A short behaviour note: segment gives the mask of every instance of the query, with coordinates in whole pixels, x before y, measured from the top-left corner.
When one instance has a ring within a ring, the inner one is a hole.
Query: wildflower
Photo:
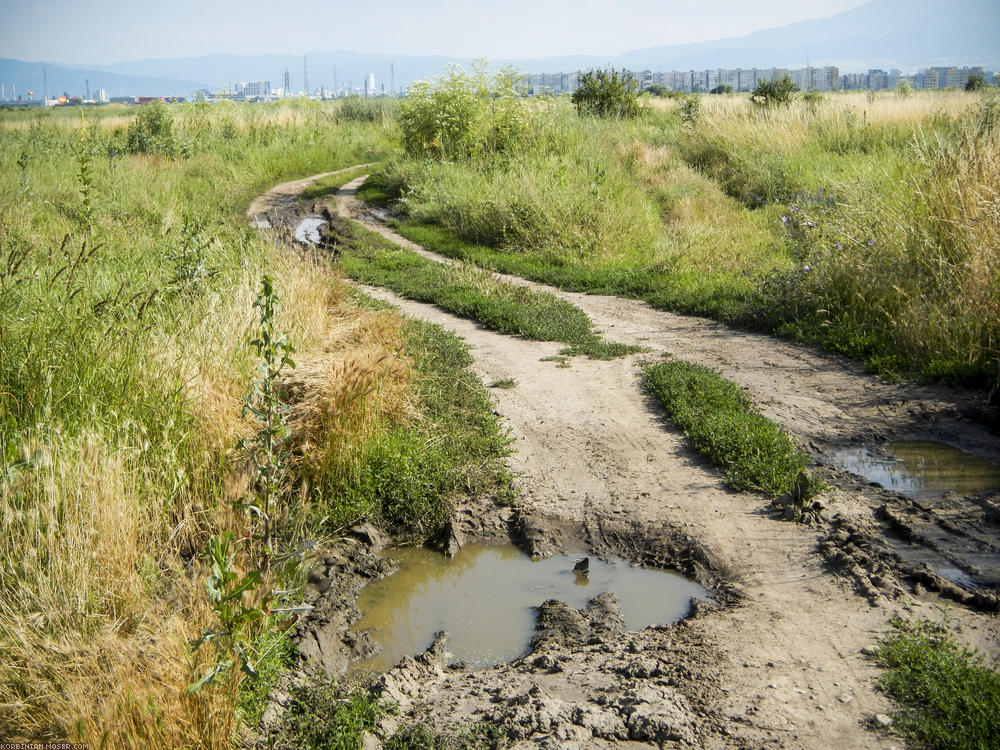
[[[786,215],[782,215],[781,217],[781,221],[784,223],[787,223],[790,219],[790,217]]]
[[[805,224],[805,226],[810,228],[815,227],[815,223],[811,221],[806,221]]]
[[[874,244],[874,240],[871,238],[869,238],[866,243],[868,247],[872,247]]]

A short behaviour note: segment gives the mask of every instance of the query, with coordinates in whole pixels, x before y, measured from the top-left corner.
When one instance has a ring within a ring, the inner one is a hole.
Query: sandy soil
[[[895,613],[938,618],[944,598],[953,603],[949,615],[964,637],[994,659],[1000,651],[996,590],[1000,575],[1000,516],[996,498],[950,498],[938,503],[909,501],[823,464],[835,447],[898,436],[939,439],[1000,463],[1000,441],[974,420],[981,405],[974,396],[937,389],[885,383],[847,361],[705,321],[657,311],[638,301],[565,293],[532,284],[574,301],[612,340],[645,345],[651,352],[605,363],[574,357],[567,368],[542,358],[556,354],[561,346],[499,335],[428,305],[403,300],[382,289],[365,290],[410,314],[454,330],[468,342],[483,382],[513,377],[516,388],[494,391],[496,406],[517,441],[511,464],[523,493],[512,515],[485,507],[460,509],[454,526],[466,537],[494,537],[507,522],[529,552],[540,555],[579,545],[653,565],[677,567],[716,591],[716,602],[696,605],[692,617],[674,626],[624,633],[613,601],[602,600],[579,612],[554,602],[543,607],[533,652],[510,664],[479,671],[447,668],[446,643],[398,666],[379,679],[381,692],[400,703],[402,720],[421,719],[443,727],[464,719],[492,721],[525,747],[706,747],[885,748],[902,745],[899,740],[868,729],[873,717],[892,708],[872,687],[880,671],[861,650],[873,645]],[[639,363],[666,354],[709,365],[747,390],[766,414],[794,434],[834,486],[825,523],[813,527],[778,521],[761,496],[729,492],[641,388]],[[401,244],[413,245],[378,223],[353,198],[357,180],[338,193],[336,209]],[[965,572],[964,589],[935,572],[952,566]]]

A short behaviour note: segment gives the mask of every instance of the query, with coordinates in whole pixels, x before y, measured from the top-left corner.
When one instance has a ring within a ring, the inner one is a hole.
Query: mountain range
[[[874,0],[865,5],[825,18],[767,29],[736,38],[635,50],[613,57],[582,55],[493,61],[512,64],[526,72],[565,72],[598,67],[662,70],[750,67],[803,67],[807,64],[840,66],[842,72],[858,72],[873,68],[908,70],[922,66],[981,65],[990,70],[1000,69],[1000,1],[992,0]],[[288,69],[292,91],[302,89],[304,71],[312,89],[349,85],[360,88],[370,72],[375,74],[377,90],[406,87],[413,81],[441,74],[448,63],[469,64],[470,59],[441,56],[406,56],[339,50],[307,52],[305,69],[300,55],[211,55],[185,58],[129,61],[100,66],[0,59],[0,79],[9,100],[13,86],[24,96],[30,88],[38,99],[43,91],[42,68],[46,68],[49,95],[83,95],[88,84],[92,95],[100,87],[110,96],[137,95],[189,95],[196,89],[220,90],[223,86],[243,81],[268,80],[274,88],[282,87],[284,71]]]

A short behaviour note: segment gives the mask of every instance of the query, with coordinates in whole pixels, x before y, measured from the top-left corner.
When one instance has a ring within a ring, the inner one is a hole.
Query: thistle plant
[[[80,213],[80,219],[83,226],[93,233],[92,225],[94,210],[94,186],[91,172],[92,160],[92,145],[82,121],[81,127],[75,143],[75,152],[78,168],[77,180],[82,199]]]
[[[217,618],[218,626],[204,630],[202,636],[192,644],[194,650],[207,643],[214,645],[216,656],[214,662],[198,681],[188,686],[188,692],[195,693],[230,671],[237,663],[242,671],[252,677],[257,675],[255,666],[266,654],[258,652],[257,646],[265,632],[274,628],[287,629],[296,618],[280,619],[285,615],[306,610],[308,606],[271,608],[275,593],[268,582],[272,556],[272,515],[283,486],[287,465],[288,407],[282,403],[279,383],[283,367],[295,367],[290,357],[294,350],[284,334],[278,331],[276,323],[280,305],[271,276],[264,275],[260,292],[253,306],[260,312],[259,334],[251,343],[260,357],[257,377],[244,403],[243,414],[253,413],[261,426],[253,438],[240,441],[240,445],[255,465],[255,478],[248,497],[241,507],[252,517],[261,521],[260,531],[237,541],[229,531],[210,538],[205,552],[211,571],[205,582],[206,594]],[[251,547],[257,542],[256,567],[242,574],[236,568],[237,545],[244,542]],[[302,559],[301,553],[281,556],[281,568],[273,578],[282,583],[292,582]]]
[[[277,330],[277,316],[280,309],[280,302],[274,288],[273,279],[266,274],[262,281],[262,289],[253,306],[261,312],[258,337],[251,342],[260,358],[257,368],[257,377],[244,402],[243,416],[252,413],[258,421],[260,428],[252,439],[240,440],[240,446],[254,462],[256,476],[250,495],[243,507],[246,512],[262,521],[262,529],[258,539],[260,546],[260,567],[266,574],[271,554],[272,515],[275,503],[280,495],[287,468],[289,430],[287,425],[288,407],[281,401],[280,378],[285,366],[295,368],[291,356],[295,352],[284,333]]]

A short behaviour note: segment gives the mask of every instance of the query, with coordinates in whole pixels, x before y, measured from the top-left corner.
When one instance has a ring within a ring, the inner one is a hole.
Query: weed
[[[792,484],[788,492],[776,498],[771,504],[780,510],[782,519],[808,524],[817,522],[821,519],[824,506],[814,498],[828,490],[829,486],[822,480],[816,476],[800,472]]]
[[[690,438],[695,449],[724,471],[728,487],[738,491],[758,491],[773,497],[791,491],[806,461],[785,432],[754,409],[748,397],[734,384],[705,367],[671,359],[663,363],[648,365],[645,370],[645,387],[659,399],[673,422]]]
[[[516,379],[508,377],[492,381],[489,385],[490,388],[505,389],[503,390],[510,389],[517,387],[517,383]]]
[[[240,683],[237,707],[245,724],[252,727],[258,725],[268,705],[268,695],[277,683],[279,679],[293,662],[297,650],[287,630],[272,629],[265,632],[260,638],[259,651],[261,655],[255,663],[256,675],[251,679],[243,679]]]
[[[94,204],[94,187],[92,169],[93,146],[87,136],[85,127],[82,123],[75,144],[75,154],[78,167],[77,178],[81,199],[80,220],[82,225],[92,236],[93,232]]]
[[[283,723],[276,746],[280,750],[361,750],[363,734],[375,729],[378,721],[392,710],[359,689],[346,694],[333,683],[321,683],[297,688],[292,692],[292,700],[282,719]]]
[[[175,264],[171,283],[176,290],[184,292],[197,292],[206,280],[216,275],[218,271],[210,269],[207,264],[208,251],[214,239],[207,233],[207,220],[189,213],[184,215],[181,233],[181,244],[178,252],[166,257]]]
[[[5,519],[0,554],[8,563],[0,577],[0,719],[0,737],[42,742],[69,739],[107,747],[129,746],[140,736],[148,747],[229,747],[239,728],[234,708],[238,685],[250,689],[259,680],[241,677],[238,661],[208,689],[189,694],[184,688],[202,677],[214,655],[210,642],[192,655],[187,645],[206,629],[226,632],[202,588],[195,556],[228,531],[233,538],[230,591],[256,567],[244,541],[251,524],[231,506],[242,495],[243,456],[231,447],[254,427],[238,408],[255,363],[247,342],[256,323],[251,306],[266,268],[279,288],[295,288],[278,315],[310,365],[325,356],[353,356],[369,344],[355,337],[376,315],[358,307],[324,270],[286,256],[246,227],[245,206],[264,189],[287,179],[377,158],[390,147],[391,124],[335,120],[333,103],[312,107],[286,102],[275,104],[172,105],[166,109],[178,160],[157,158],[169,148],[130,153],[127,132],[141,120],[115,104],[92,112],[82,140],[75,112],[0,112],[0,192],[27,198],[0,202],[0,517]],[[268,630],[246,652],[259,674],[282,649]],[[84,157],[90,207],[81,212],[80,151],[81,141],[100,158]],[[285,566],[281,546],[298,530],[275,539],[271,579]],[[241,595],[241,607],[261,604],[270,580]],[[173,292],[201,277],[198,294]],[[482,456],[463,475],[474,485]],[[423,413],[414,404],[411,418],[419,422]],[[381,413],[381,392],[370,411]]]
[[[279,382],[285,367],[295,368],[290,355],[295,351],[284,333],[277,330],[277,319],[280,306],[272,277],[264,274],[261,290],[253,306],[260,314],[259,335],[251,343],[260,358],[257,368],[257,377],[243,404],[243,415],[252,414],[258,421],[260,428],[252,440],[241,440],[240,445],[255,466],[254,489],[257,496],[242,504],[243,511],[261,520],[262,528],[259,538],[259,563],[262,571],[267,574],[271,553],[272,515],[275,511],[274,505],[281,497],[288,465],[288,449],[289,432],[287,420],[289,409],[282,401]]]
[[[436,534],[450,517],[453,501],[460,493],[474,496],[489,493],[509,497],[511,478],[501,459],[508,454],[510,440],[495,414],[487,391],[469,368],[472,361],[466,346],[458,337],[432,325],[413,320],[401,331],[415,371],[412,385],[423,416],[418,420],[384,420],[380,428],[349,445],[347,454],[331,455],[326,461],[307,464],[306,475],[317,490],[317,509],[321,509],[327,526],[339,528],[367,517],[407,538],[422,540]]]
[[[965,750],[994,747],[1000,734],[1000,673],[984,664],[981,656],[955,639],[945,623],[935,623],[925,620],[909,621],[896,618],[890,621],[895,631],[879,643],[875,656],[889,671],[879,679],[879,688],[902,706],[893,716],[892,731],[915,743],[944,750]]]
[[[255,569],[243,576],[233,568],[236,553],[234,536],[229,531],[209,540],[206,555],[212,571],[206,579],[205,586],[209,601],[218,619],[219,627],[205,630],[200,638],[193,642],[192,647],[195,651],[203,644],[211,644],[217,657],[200,679],[188,686],[188,693],[196,693],[233,668],[235,659],[246,674],[256,676],[256,656],[252,651],[252,645],[266,628],[266,615],[260,605],[262,582],[261,570]]]
[[[517,93],[515,86],[518,75],[513,69],[505,68],[488,75],[485,60],[474,64],[471,74],[458,66],[449,66],[444,76],[430,81],[418,81],[411,86],[408,96],[400,104],[398,118],[404,148],[415,157],[429,156],[439,159],[466,159],[478,153],[503,154],[516,149],[527,127],[529,113],[527,104]]]
[[[176,146],[172,125],[172,117],[165,104],[155,101],[143,105],[135,119],[127,130],[126,149],[130,154],[146,154],[159,153],[169,156],[175,154]]]
[[[696,94],[692,94],[681,99],[679,104],[678,111],[683,122],[693,126],[697,121],[700,115],[700,96]]]

